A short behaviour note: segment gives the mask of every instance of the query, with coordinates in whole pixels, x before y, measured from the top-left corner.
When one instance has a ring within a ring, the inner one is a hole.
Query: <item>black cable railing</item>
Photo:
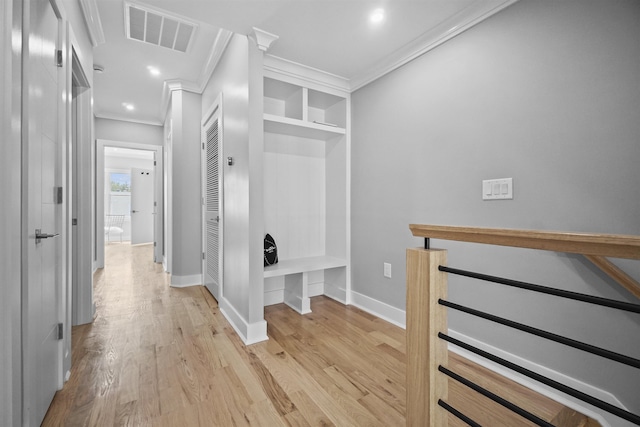
[[[624,302],[589,295],[547,287],[509,279],[447,267],[442,265],[437,268],[441,271],[453,274],[477,279],[510,286],[542,293],[574,300],[593,304],[617,309],[636,313],[640,313],[640,305]]]
[[[613,405],[520,366],[440,332],[439,338],[537,381],[635,424],[640,425],[640,416]],[[439,298],[438,303],[443,306],[456,310],[547,339],[636,368],[640,368],[640,360],[546,331],[444,300]],[[631,312],[640,313],[640,305],[631,304],[537,285],[452,268],[439,265],[439,270],[450,273],[520,288]],[[524,410],[443,367],[439,366],[439,371],[460,382],[525,418],[541,426],[551,426],[547,422]],[[459,418],[471,425],[480,425],[458,411],[452,408],[444,402],[438,401],[439,405]]]
[[[439,371],[479,393],[515,413],[539,426],[544,427],[555,427],[551,424],[533,414],[484,388],[440,365],[438,368]]]
[[[624,364],[640,369],[640,360],[585,343],[552,333],[490,314],[444,300],[439,299],[438,304],[478,317],[544,338],[593,354]]]

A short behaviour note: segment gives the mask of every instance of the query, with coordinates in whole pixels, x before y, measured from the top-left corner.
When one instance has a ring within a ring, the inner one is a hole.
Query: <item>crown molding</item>
[[[266,52],[270,48],[271,44],[279,38],[279,36],[269,33],[263,30],[259,29],[255,27],[252,27],[253,32],[247,37],[254,42],[261,51]]]
[[[144,120],[136,119],[129,117],[125,115],[121,115],[108,113],[94,113],[95,118],[112,120],[121,121],[139,124],[148,125],[159,126],[163,126],[164,124],[163,122],[154,120]]]
[[[212,76],[233,36],[233,32],[224,29],[220,29],[217,35],[207,60],[198,80],[199,89],[199,93],[203,92]]]
[[[105,43],[105,37],[97,4],[97,0],[79,0],[86,26],[88,30],[92,45],[94,48],[100,44]]]
[[[350,80],[350,91],[355,91],[402,66],[416,58],[433,49],[497,13],[519,0],[503,0],[497,4],[493,2],[489,3],[477,1],[473,2],[466,8],[427,32],[413,42],[407,45],[374,66],[366,72],[356,76]]]
[[[233,35],[231,31],[220,29],[213,44],[206,63],[197,82],[192,82],[179,79],[164,81],[160,110],[163,118],[166,118],[171,97],[171,92],[177,90],[182,90],[202,94],[219,63]]]
[[[298,83],[309,87],[324,90],[328,88],[344,93],[350,93],[350,87],[349,80],[346,78],[288,60],[265,53],[263,65],[266,77],[274,74],[286,76]]]

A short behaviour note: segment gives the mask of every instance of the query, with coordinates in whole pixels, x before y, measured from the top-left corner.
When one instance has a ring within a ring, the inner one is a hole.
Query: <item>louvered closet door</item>
[[[221,251],[220,184],[220,152],[221,142],[218,116],[216,114],[206,123],[203,129],[205,186],[204,207],[205,230],[204,243],[205,256],[203,265],[205,285],[217,300],[219,298],[221,279]]]

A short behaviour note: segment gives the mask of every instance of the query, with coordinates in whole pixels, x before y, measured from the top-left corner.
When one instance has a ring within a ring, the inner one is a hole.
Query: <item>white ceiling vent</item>
[[[125,2],[125,29],[127,38],[144,42],[182,52],[186,52],[191,44],[197,25],[182,18],[175,17],[167,13],[154,10],[146,7]]]

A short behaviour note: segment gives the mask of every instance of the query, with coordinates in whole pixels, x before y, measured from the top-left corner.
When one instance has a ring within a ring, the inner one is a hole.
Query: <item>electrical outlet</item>
[[[391,264],[385,262],[384,265],[384,277],[389,278],[391,278]]]

